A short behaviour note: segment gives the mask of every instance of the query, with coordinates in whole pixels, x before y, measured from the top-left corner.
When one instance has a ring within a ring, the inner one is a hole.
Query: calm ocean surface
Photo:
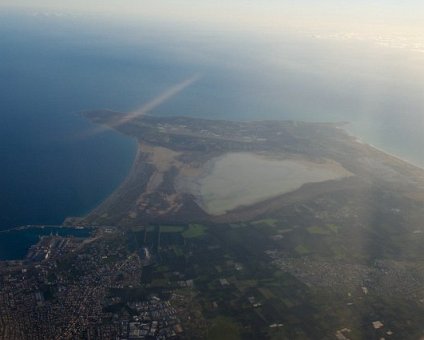
[[[95,127],[76,113],[82,110],[104,108],[127,111],[135,108],[195,74],[200,74],[199,80],[179,94],[150,113],[161,115],[188,115],[209,118],[234,119],[292,119],[314,121],[347,121],[352,123],[350,130],[366,141],[420,165],[424,165],[424,155],[421,151],[424,145],[424,102],[422,96],[424,77],[423,56],[361,43],[325,41],[295,34],[270,40],[238,33],[228,34],[219,30],[197,31],[182,27],[170,28],[144,23],[101,22],[94,18],[64,17],[0,12],[0,229],[29,224],[60,224],[66,216],[84,215],[114,190],[128,173],[136,148],[135,141],[112,131],[94,134]]]

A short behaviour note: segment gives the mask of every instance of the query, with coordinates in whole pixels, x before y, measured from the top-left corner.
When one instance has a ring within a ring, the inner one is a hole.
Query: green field
[[[304,245],[299,245],[297,246],[296,246],[295,250],[297,254],[301,255],[305,255],[310,253],[310,250]]]
[[[312,234],[321,235],[329,235],[338,233],[339,229],[339,227],[333,224],[328,224],[325,226],[312,226],[307,228],[308,232]]]
[[[241,339],[239,327],[232,319],[224,317],[219,317],[213,320],[213,325],[209,332],[207,339],[210,340],[234,340]]]
[[[278,220],[276,219],[268,218],[270,219],[266,219],[258,220],[250,223],[253,225],[266,225],[271,227],[275,227],[278,223]]]
[[[307,229],[309,233],[317,235],[330,235],[331,233],[327,228],[318,226],[311,226],[313,227],[308,227]]]
[[[195,238],[200,237],[204,235],[207,228],[204,226],[200,224],[190,224],[188,229],[182,233],[183,237],[188,238]]]
[[[163,225],[165,226],[160,226],[160,232],[163,233],[179,233],[184,231],[186,229],[182,226],[177,226],[167,225]]]

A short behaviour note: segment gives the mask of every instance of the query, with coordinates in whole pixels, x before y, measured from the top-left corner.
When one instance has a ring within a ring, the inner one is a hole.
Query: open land
[[[0,263],[0,339],[339,339],[419,339],[423,337],[424,293],[424,208],[424,170],[356,141],[335,124],[291,122],[238,122],[216,121],[179,117],[139,117],[120,125],[121,113],[101,110],[83,113],[90,119],[138,139],[139,150],[129,175],[116,192],[85,217],[69,219],[67,223],[95,227],[94,235],[84,240],[53,236],[45,238],[36,245],[24,261]]]

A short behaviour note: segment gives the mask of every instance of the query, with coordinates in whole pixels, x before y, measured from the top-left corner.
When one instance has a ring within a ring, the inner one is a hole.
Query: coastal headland
[[[371,191],[395,191],[399,194],[422,201],[424,185],[424,171],[404,161],[358,141],[341,128],[343,123],[317,123],[286,121],[267,121],[245,122],[210,120],[185,117],[157,117],[146,115],[120,123],[125,114],[108,110],[83,111],[84,116],[97,124],[113,128],[126,135],[137,138],[138,152],[129,175],[115,192],[87,216],[80,220],[80,224],[132,226],[148,222],[234,222],[247,221],[276,213],[285,205],[339,192],[362,192],[365,196]]]

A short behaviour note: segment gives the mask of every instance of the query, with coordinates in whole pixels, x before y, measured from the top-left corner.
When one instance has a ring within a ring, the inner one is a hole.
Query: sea
[[[67,216],[83,216],[113,192],[126,176],[134,159],[137,141],[111,130],[100,130],[80,115],[83,110],[104,108],[126,112],[138,109],[148,103],[149,113],[157,115],[184,115],[214,119],[262,120],[267,119],[348,122],[348,130],[364,141],[420,166],[424,166],[424,100],[421,93],[424,80],[424,54],[399,48],[392,48],[367,41],[348,41],[322,37],[307,32],[289,31],[274,35],[259,32],[213,27],[155,22],[151,20],[127,20],[91,15],[2,10],[0,17],[0,230],[26,225],[60,225]],[[5,249],[27,244],[28,234],[23,233],[0,234],[0,259]]]

